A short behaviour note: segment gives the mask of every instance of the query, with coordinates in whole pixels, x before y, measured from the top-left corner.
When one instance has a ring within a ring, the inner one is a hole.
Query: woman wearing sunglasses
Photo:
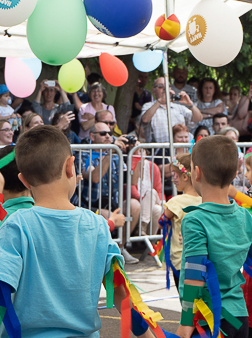
[[[97,111],[103,110],[107,110],[111,112],[113,116],[113,120],[116,122],[114,107],[110,105],[108,105],[103,102],[107,95],[107,93],[104,87],[101,83],[95,82],[90,87],[88,93],[91,102],[83,104],[78,98],[77,93],[73,94],[73,99],[76,109],[80,112],[78,112],[80,127],[79,137],[81,140],[89,136],[89,131],[91,127],[95,124],[95,115]]]
[[[14,134],[12,130],[11,124],[6,120],[1,120],[0,123],[0,146],[3,147],[1,146],[11,145],[13,142],[13,134]]]

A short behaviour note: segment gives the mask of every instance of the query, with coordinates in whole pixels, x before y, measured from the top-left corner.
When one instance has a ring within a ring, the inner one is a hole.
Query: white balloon
[[[21,23],[27,19],[32,13],[37,3],[37,0],[0,0],[0,26],[10,27]]]
[[[222,66],[232,61],[238,54],[241,48],[243,40],[243,30],[240,20],[235,12],[226,4],[219,0],[202,0],[192,11],[187,22],[186,31],[187,44],[191,52],[197,60],[206,65],[214,67]]]

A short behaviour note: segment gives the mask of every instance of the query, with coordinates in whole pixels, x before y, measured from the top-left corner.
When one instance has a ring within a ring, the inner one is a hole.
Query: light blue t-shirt
[[[101,284],[104,276],[109,271],[112,257],[116,256],[123,261],[117,244],[112,240],[107,222],[103,217],[99,216],[88,210],[80,208],[72,210],[55,210],[35,206],[30,209],[19,210],[9,218],[0,228],[0,280],[10,284],[16,292],[14,299],[14,308],[21,324],[23,338],[64,337],[84,337],[95,338],[100,336],[98,331],[101,327],[101,323],[97,309]],[[6,333],[1,337],[8,337]]]

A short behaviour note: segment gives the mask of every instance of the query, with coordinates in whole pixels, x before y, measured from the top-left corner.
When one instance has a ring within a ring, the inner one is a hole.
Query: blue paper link
[[[6,330],[10,338],[21,338],[21,326],[14,309],[11,299],[11,286],[8,284],[4,282],[0,281],[0,306],[6,307],[6,312],[3,321]]]

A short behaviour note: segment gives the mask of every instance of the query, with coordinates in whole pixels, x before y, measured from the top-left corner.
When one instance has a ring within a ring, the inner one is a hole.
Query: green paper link
[[[223,307],[222,306],[221,314],[225,319],[227,321],[237,330],[239,330],[239,329],[243,324],[240,320],[235,317],[227,310]]]
[[[13,151],[4,157],[0,160],[0,169],[4,167],[14,160],[15,156],[15,149],[13,149]]]
[[[113,308],[113,297],[114,291],[113,282],[114,272],[113,274],[113,269],[114,257],[111,262],[111,266],[109,271],[107,273],[105,277],[106,279],[106,298],[107,308]]]
[[[6,311],[6,308],[1,306],[0,307],[0,326],[2,322]]]

